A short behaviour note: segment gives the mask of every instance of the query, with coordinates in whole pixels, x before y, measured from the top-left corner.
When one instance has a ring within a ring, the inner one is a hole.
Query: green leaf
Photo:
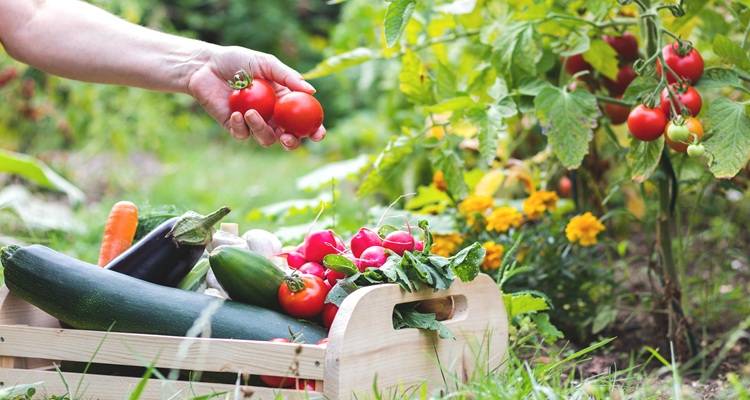
[[[406,202],[405,207],[407,210],[414,211],[418,213],[429,213],[428,211],[439,213],[442,213],[450,203],[450,197],[445,192],[440,190],[433,185],[428,186],[419,186],[417,189],[417,194]]]
[[[527,96],[536,96],[544,89],[549,87],[553,87],[548,81],[536,78],[524,78],[520,83],[518,90],[520,94]]]
[[[597,312],[592,325],[592,333],[595,334],[599,333],[616,320],[617,315],[617,311],[614,307],[608,306],[604,306],[600,309]]]
[[[546,298],[532,292],[518,292],[520,293],[504,294],[503,298],[508,315],[511,319],[516,316],[541,311],[549,310],[549,305]]]
[[[463,160],[454,151],[448,150],[438,151],[437,155],[433,161],[435,168],[443,172],[447,186],[447,190],[451,194],[453,198],[461,198],[465,197],[468,190],[465,182],[463,178]]]
[[[705,70],[705,71],[695,88],[700,92],[711,90],[719,90],[728,86],[742,90],[746,90],[736,71],[729,68],[713,67]]]
[[[409,158],[414,153],[415,141],[413,138],[406,136],[399,136],[389,142],[381,153],[374,162],[372,168],[363,180],[359,188],[358,193],[361,197],[377,192],[382,189],[393,176],[400,173],[400,168]]]
[[[457,79],[453,68],[447,66],[439,62],[435,74],[435,86],[437,93],[440,98],[449,98],[455,96],[457,89]]]
[[[450,258],[450,267],[453,272],[460,280],[465,282],[473,280],[478,274],[486,253],[486,250],[478,243],[476,242],[471,245],[463,249],[454,256]]]
[[[147,368],[141,378],[138,382],[134,390],[129,394],[129,400],[136,400],[140,399],[155,369],[153,361]]]
[[[618,58],[615,49],[601,39],[591,41],[589,50],[583,54],[584,60],[591,64],[593,68],[611,80],[616,80],[619,69],[618,62]]]
[[[718,35],[714,38],[713,45],[713,49],[715,53],[725,61],[745,70],[750,70],[750,59],[745,51],[737,44],[725,36],[723,35]]]
[[[325,256],[323,260],[323,264],[328,268],[337,272],[342,273],[348,276],[351,276],[355,274],[359,271],[353,261],[346,257],[341,255],[335,254],[330,254]]]
[[[65,193],[72,203],[79,203],[85,200],[85,196],[83,192],[71,183],[56,173],[41,161],[27,155],[6,150],[0,148],[0,173],[15,174],[31,182],[44,188],[59,191]]]
[[[416,0],[395,0],[390,2],[387,8],[384,21],[386,43],[388,47],[392,47],[397,42],[404,30],[414,10],[416,4]]]
[[[355,48],[355,49],[330,57],[317,64],[313,69],[303,74],[304,79],[314,79],[330,75],[375,59],[379,57],[381,53],[368,48]]]
[[[542,58],[543,52],[541,45],[541,40],[539,40],[532,24],[527,22],[521,22],[512,24],[503,29],[498,37],[495,41],[495,48],[493,54],[493,59],[502,72],[514,75],[535,75],[537,71],[537,65]]]
[[[707,115],[707,123],[711,136],[703,142],[707,151],[712,158],[708,168],[718,178],[730,178],[734,176],[745,167],[750,157],[750,119],[747,114],[747,106],[723,97],[719,97],[710,103]]]
[[[560,49],[559,55],[563,57],[568,57],[588,51],[591,45],[591,41],[587,30],[575,30],[568,36],[560,38],[560,41],[555,43],[555,49]]]
[[[589,148],[589,143],[593,136],[593,129],[596,124],[596,120],[600,113],[595,97],[587,91],[579,90],[571,93],[556,87],[545,87],[534,100],[538,116],[554,153],[566,168],[574,169],[579,167]]]
[[[533,315],[532,319],[540,333],[544,338],[548,342],[552,343],[558,339],[562,339],[565,335],[550,322],[549,315],[545,313]]]
[[[475,104],[471,97],[467,96],[460,96],[443,100],[436,104],[424,107],[424,111],[431,113],[439,113],[461,109],[469,108]]]
[[[357,274],[350,277],[344,279],[340,279],[331,289],[326,296],[325,303],[331,303],[339,307],[347,296],[358,289],[358,285],[354,282],[361,276]]]
[[[436,319],[436,314],[432,313],[423,313],[416,311],[415,306],[408,304],[401,304],[396,307],[393,314],[393,325],[395,329],[415,328],[425,330],[436,331],[441,339],[455,339],[455,337],[445,325]]]
[[[422,62],[416,54],[412,51],[407,51],[402,58],[402,69],[399,74],[399,88],[407,97],[411,101],[417,104],[429,104],[434,103],[431,88],[431,81]]]
[[[664,148],[665,140],[660,136],[657,140],[646,142],[638,140],[634,140],[634,145],[632,145],[627,155],[628,163],[630,166],[632,179],[636,182],[641,183],[647,180],[652,174],[658,165]]]
[[[493,105],[488,108],[483,117],[480,121],[478,138],[479,142],[480,162],[485,166],[489,166],[496,157],[500,136],[506,133],[505,130],[506,127],[503,121],[503,117],[498,107]]]
[[[622,100],[635,103],[641,102],[643,97],[653,92],[656,88],[659,82],[653,76],[637,76],[627,88],[622,97]]]

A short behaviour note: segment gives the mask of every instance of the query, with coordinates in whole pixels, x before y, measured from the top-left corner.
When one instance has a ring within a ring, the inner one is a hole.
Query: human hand
[[[234,46],[227,47],[211,46],[207,61],[194,71],[189,78],[187,90],[201,105],[208,113],[238,140],[244,140],[252,136],[262,147],[269,147],[278,140],[286,150],[296,149],[300,144],[300,139],[292,134],[285,132],[271,120],[267,124],[255,109],[247,111],[244,116],[239,112],[233,112],[229,109],[228,98],[232,90],[226,83],[238,70],[243,69],[250,73],[253,77],[268,80],[274,86],[278,99],[292,90],[313,94],[315,90],[299,73],[284,64],[272,55]],[[325,138],[326,130],[322,125],[309,139],[317,142]]]

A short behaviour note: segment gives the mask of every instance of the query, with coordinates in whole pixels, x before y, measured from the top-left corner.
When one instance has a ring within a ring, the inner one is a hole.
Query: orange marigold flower
[[[463,243],[463,239],[459,233],[455,233],[440,235],[442,234],[437,234],[433,235],[433,241],[431,249],[431,253],[445,257],[449,257],[456,253],[459,247]]]
[[[466,217],[469,226],[475,225],[477,214],[482,214],[487,210],[492,207],[494,201],[492,197],[481,195],[470,195],[459,204],[458,208],[460,213]]]
[[[521,213],[513,207],[508,206],[504,206],[495,209],[487,218],[487,231],[506,232],[512,227],[519,227],[523,221],[523,217]]]
[[[439,170],[434,172],[432,181],[436,188],[440,190],[441,191],[446,191],[447,187],[447,184],[445,180],[444,173]]]
[[[587,212],[582,215],[575,216],[571,219],[566,227],[565,231],[567,239],[572,243],[577,243],[583,246],[591,246],[597,243],[597,237],[599,233],[605,230],[605,227],[600,220],[589,212]]]
[[[545,212],[550,211],[555,209],[559,198],[556,192],[548,191],[536,191],[529,196],[523,203],[523,210],[527,217],[532,220],[537,219],[542,216]]]
[[[486,253],[481,267],[483,271],[487,271],[496,270],[500,268],[501,263],[503,255],[505,250],[503,245],[490,241],[482,243],[482,247],[485,249]]]

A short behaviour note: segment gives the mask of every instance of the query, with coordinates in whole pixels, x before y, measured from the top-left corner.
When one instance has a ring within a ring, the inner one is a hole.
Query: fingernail
[[[309,83],[306,81],[302,81],[302,86],[306,89],[314,93],[316,92],[315,88]]]
[[[231,119],[232,117],[233,122],[238,123],[240,123],[242,120],[241,115],[238,113],[233,113]]]

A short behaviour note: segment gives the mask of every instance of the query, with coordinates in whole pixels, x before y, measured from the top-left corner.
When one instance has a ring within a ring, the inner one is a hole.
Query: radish
[[[307,262],[304,255],[296,251],[292,251],[286,254],[286,258],[288,266],[293,269],[298,269]]]
[[[381,246],[373,246],[368,248],[363,251],[360,258],[358,259],[357,266],[360,271],[364,271],[367,267],[377,268],[381,267],[385,263],[388,258],[388,255],[385,248]]]
[[[414,249],[416,251],[420,251],[420,252],[424,250],[424,242],[420,240],[417,240],[415,244]]]
[[[380,236],[375,232],[367,228],[361,228],[352,238],[350,241],[350,247],[354,256],[356,257],[360,257],[363,251],[368,248],[374,246],[382,246],[382,240]]]
[[[404,252],[413,250],[415,246],[415,240],[413,236],[408,232],[404,231],[394,231],[386,236],[383,242],[383,247],[390,250],[399,255],[403,255]]]
[[[305,256],[308,261],[314,261],[320,263],[326,255],[333,254],[337,254],[344,250],[343,242],[337,237],[333,231],[329,230],[311,232],[306,238],[304,243],[305,249]]]
[[[346,274],[329,269],[327,269],[325,273],[325,278],[327,281],[331,286],[331,287],[335,286],[338,281],[338,280],[346,278]]]
[[[325,268],[320,264],[316,262],[306,262],[297,269],[302,273],[318,276],[322,279],[326,278],[325,277]]]

